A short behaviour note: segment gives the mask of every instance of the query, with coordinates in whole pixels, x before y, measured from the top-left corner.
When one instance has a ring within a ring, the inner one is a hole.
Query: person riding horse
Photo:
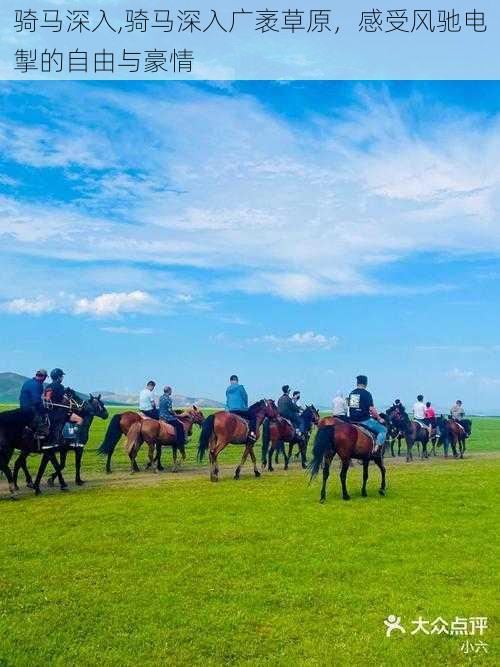
[[[237,415],[244,418],[248,422],[249,426],[248,440],[254,442],[256,441],[256,418],[254,413],[248,411],[248,395],[243,385],[239,383],[238,376],[233,374],[230,378],[230,383],[226,390],[226,411]]]
[[[174,412],[171,394],[172,396],[172,388],[168,385],[164,387],[164,392],[159,401],[159,420],[170,424],[174,427],[176,434],[176,444],[180,447],[184,446],[186,443],[185,431],[182,422],[178,419],[178,415]]]
[[[40,433],[43,423],[47,422],[46,413],[43,403],[43,399],[44,383],[48,375],[46,369],[39,369],[33,378],[26,380],[22,385],[19,398],[20,409],[26,413],[27,417],[30,417],[34,432]]]
[[[47,385],[43,394],[43,402],[50,412],[50,425],[49,434],[46,443],[42,445],[41,449],[51,449],[59,447],[63,444],[63,431],[65,423],[69,421],[80,427],[83,422],[82,417],[72,412],[70,406],[66,404],[65,393],[65,388],[62,383],[65,373],[59,368],[54,368],[50,374],[52,382]]]
[[[465,411],[461,400],[457,400],[450,410],[450,418],[457,423],[464,429],[466,438],[470,437],[470,427],[471,421],[465,419]]]
[[[374,453],[379,453],[383,448],[387,434],[387,428],[382,423],[382,421],[374,405],[373,398],[370,392],[366,389],[368,381],[366,375],[358,375],[356,379],[357,385],[355,389],[350,393],[348,401],[349,411],[349,415],[351,422],[364,426],[376,434],[376,441]]]
[[[277,405],[279,415],[289,420],[295,428],[300,437],[302,434],[302,426],[300,417],[301,411],[300,407],[297,404],[289,395],[290,389],[289,385],[284,385],[282,388],[282,395],[279,399]]]

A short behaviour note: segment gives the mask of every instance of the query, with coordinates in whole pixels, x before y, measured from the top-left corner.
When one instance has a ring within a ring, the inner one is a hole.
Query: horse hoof
[[[112,470],[111,472],[111,469],[106,468],[106,474],[109,474],[107,475],[111,474]]]
[[[26,488],[30,489],[34,489],[34,485],[32,481],[26,484]]]
[[[386,493],[385,489],[379,489],[379,493],[381,496],[385,496],[386,494]]]
[[[53,486],[54,488],[54,481],[50,476],[47,480],[47,485],[52,488]]]
[[[302,464],[302,468],[303,470],[307,469],[307,465],[306,464]]]
[[[67,484],[63,485],[60,485],[60,489],[62,492],[66,492],[69,491],[69,488]]]
[[[367,495],[368,495],[366,491],[361,493],[362,497],[367,497]]]
[[[259,478],[261,475],[260,471],[256,470],[254,470],[255,476],[257,478]]]
[[[284,468],[285,472],[286,471],[289,469],[288,465],[285,465]]]
[[[218,482],[219,480],[218,476],[216,475],[210,475],[210,481],[213,482]]]
[[[36,497],[37,496],[41,495],[41,490],[39,486],[33,486]]]
[[[349,495],[344,495],[343,498],[343,500],[347,501],[351,499]]]
[[[83,486],[85,483],[85,481],[81,479],[77,479],[76,481],[75,479],[75,484],[78,486]]]
[[[321,503],[319,504],[325,504],[326,500],[326,498],[325,497],[321,497],[319,502]]]

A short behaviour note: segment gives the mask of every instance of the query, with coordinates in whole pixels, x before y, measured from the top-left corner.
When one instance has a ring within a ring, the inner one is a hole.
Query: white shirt
[[[336,396],[332,402],[332,414],[335,416],[341,416],[347,414],[347,401],[341,396]]]
[[[417,419],[425,419],[425,404],[422,402],[417,401],[413,406],[413,414],[416,420]]]
[[[156,407],[156,396],[154,390],[150,390],[146,387],[140,392],[139,397],[139,410],[150,410]]]

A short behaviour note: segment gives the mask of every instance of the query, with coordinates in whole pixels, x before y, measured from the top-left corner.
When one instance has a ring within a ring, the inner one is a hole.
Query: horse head
[[[319,411],[317,410],[313,404],[306,406],[306,410],[308,410],[311,412],[312,422],[317,425],[321,418],[320,415]]]
[[[193,422],[199,425],[203,424],[205,418],[201,410],[199,410],[197,406],[193,405],[189,412],[193,420]]]
[[[87,403],[90,407],[94,415],[104,420],[108,418],[108,412],[101,398],[100,392],[97,396],[90,394]]]
[[[264,410],[265,416],[271,419],[276,419],[279,415],[277,407],[273,399],[264,399],[265,406]]]

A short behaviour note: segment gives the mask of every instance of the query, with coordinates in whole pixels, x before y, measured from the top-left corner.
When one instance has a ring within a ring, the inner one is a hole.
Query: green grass
[[[349,472],[350,503],[339,500],[338,468],[332,474],[327,505],[318,505],[319,483],[308,486],[302,471],[269,473],[256,481],[247,467],[245,476],[236,483],[227,467],[219,484],[209,483],[207,471],[199,475],[192,444],[185,473],[131,476],[120,445],[111,478],[102,474],[103,461],[94,454],[105,424],[96,420],[84,462],[90,486],[63,494],[55,490],[37,498],[25,491],[18,502],[0,501],[0,665],[153,665],[166,664],[373,665],[498,664],[498,604],[498,492],[500,420],[477,419],[465,461],[437,460],[394,465],[388,457],[388,496],[378,496],[379,474],[370,467],[369,498],[360,498],[361,470],[357,465]],[[464,638],[440,636],[411,636],[385,637],[383,619],[392,612],[402,616],[407,628],[416,617],[488,616],[490,628],[484,637],[490,653],[469,658],[459,651]],[[223,463],[235,463],[242,451],[234,446],[222,455]],[[6,484],[0,481],[0,494],[5,495]]]

